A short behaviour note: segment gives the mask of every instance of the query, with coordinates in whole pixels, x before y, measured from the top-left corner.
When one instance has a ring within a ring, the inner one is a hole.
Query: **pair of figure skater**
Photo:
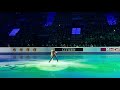
[[[55,59],[56,57],[57,61],[58,63],[58,59],[56,55],[57,51],[56,53],[55,49],[52,49],[51,52],[51,58],[49,62],[51,62],[55,56]]]

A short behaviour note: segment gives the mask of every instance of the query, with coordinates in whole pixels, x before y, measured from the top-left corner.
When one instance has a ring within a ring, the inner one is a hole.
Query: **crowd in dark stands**
[[[120,46],[120,17],[119,13],[116,17],[117,19],[117,24],[115,25],[109,25],[106,20],[107,20],[105,15],[103,14],[96,14],[98,13],[92,14],[83,14],[76,12],[78,13],[69,13],[71,14],[65,13],[56,13],[56,15],[51,26],[45,27],[44,25],[47,19],[48,15],[48,13],[31,14],[27,13],[28,14],[15,14],[15,16],[17,15],[19,19],[15,19],[18,22],[17,27],[18,25],[21,29],[17,35],[13,37],[6,36],[2,33],[8,34],[13,27],[14,26],[14,22],[7,22],[6,26],[3,29],[4,32],[1,32],[1,42],[0,46],[17,47],[103,47],[116,46]],[[76,28],[74,27],[80,27],[81,29],[81,33],[77,35],[73,35],[71,32],[72,28]],[[9,21],[10,21],[14,20],[14,15],[12,19],[10,16]],[[8,26],[9,23],[13,23],[13,26],[12,24]],[[6,38],[2,38],[2,36],[3,34],[3,37],[7,37]],[[5,19],[1,17],[0,19]],[[5,31],[6,29],[6,33]],[[3,46],[2,44],[3,42]]]
[[[106,33],[98,32],[94,32],[94,34],[81,34],[77,36],[76,34],[75,39],[71,39],[73,38],[71,34],[71,36],[60,35],[62,36],[58,35],[61,33],[56,34],[58,33],[54,34],[48,36],[50,37],[44,40],[44,38],[40,40],[39,38],[39,40],[31,39],[19,38],[15,40],[13,40],[10,44],[9,42],[8,46],[15,47],[99,47],[114,46],[120,46],[120,34],[114,31],[112,33],[110,32]],[[76,38],[77,37],[79,38]]]

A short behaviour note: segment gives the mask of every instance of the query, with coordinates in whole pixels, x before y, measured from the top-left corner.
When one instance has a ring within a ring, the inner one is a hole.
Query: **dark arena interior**
[[[33,12],[35,13],[29,12],[12,12],[10,13],[0,13],[0,70],[0,78],[120,78],[120,40],[120,12]],[[51,62],[49,62],[53,48],[55,50],[57,58],[53,58]],[[57,60],[55,60],[58,59],[58,63]]]
[[[0,35],[1,39],[0,39],[2,43],[0,45],[2,47],[49,47],[93,47],[103,47],[108,46],[106,47],[113,46],[119,46],[120,44],[120,38],[119,34],[120,26],[119,27],[120,19],[120,13],[113,13],[115,12],[109,13],[94,13],[68,12],[70,13],[62,12],[50,12],[30,13],[23,13],[18,12],[14,13],[1,13],[0,15],[1,25],[0,30],[1,28]],[[15,29],[21,29],[17,32],[16,33],[17,30],[13,32],[11,31]],[[10,35],[10,33],[13,33],[13,35]]]

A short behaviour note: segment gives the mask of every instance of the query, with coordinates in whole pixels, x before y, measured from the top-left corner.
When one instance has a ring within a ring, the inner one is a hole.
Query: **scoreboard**
[[[55,51],[83,51],[83,48],[55,48]]]

